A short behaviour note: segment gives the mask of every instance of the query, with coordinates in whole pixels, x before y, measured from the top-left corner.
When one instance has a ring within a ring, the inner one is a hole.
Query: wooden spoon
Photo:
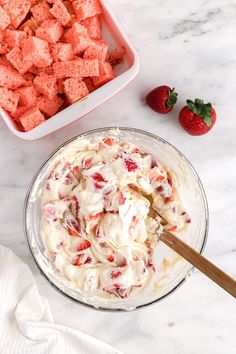
[[[176,236],[168,231],[164,230],[159,239],[194,266],[225,290],[235,298],[236,298],[236,281],[204,257]]]

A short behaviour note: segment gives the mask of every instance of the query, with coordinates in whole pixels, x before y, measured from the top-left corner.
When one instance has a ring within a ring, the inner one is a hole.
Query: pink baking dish
[[[40,125],[28,132],[21,132],[7,112],[0,108],[0,114],[3,119],[11,131],[18,137],[27,140],[35,140],[54,132],[77,120],[103,103],[114,95],[127,85],[138,73],[140,65],[137,53],[134,47],[111,10],[107,5],[105,1],[99,0],[103,9],[103,35],[113,49],[124,47],[126,51],[124,62],[115,67],[116,78],[90,94],[84,99],[75,103],[57,114]]]

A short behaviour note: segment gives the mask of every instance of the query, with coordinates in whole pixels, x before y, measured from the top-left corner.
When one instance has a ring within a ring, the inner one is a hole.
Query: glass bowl
[[[52,167],[69,144],[79,137],[77,136],[62,144],[57,150],[53,152],[41,167],[34,177],[31,183],[25,200],[24,217],[24,225],[27,241],[32,255],[38,267],[41,272],[53,287],[65,296],[74,301],[92,308],[96,309],[112,311],[129,311],[141,308],[159,301],[171,294],[186,280],[193,271],[193,267],[186,261],[179,256],[160,241],[157,246],[155,252],[155,262],[156,272],[151,281],[144,291],[133,291],[130,297],[126,299],[108,300],[80,290],[74,287],[56,271],[44,252],[44,246],[41,239],[40,232],[41,206],[40,194]],[[197,251],[201,253],[205,245],[208,231],[208,208],[205,193],[201,182],[196,172],[193,167],[183,154],[165,140],[145,131],[129,128],[101,128],[84,133],[82,136],[90,139],[98,136],[106,136],[110,134],[115,134],[122,140],[129,141],[158,157],[171,172],[174,177],[177,189],[182,201],[183,205],[190,215],[192,220],[187,229],[177,234]]]

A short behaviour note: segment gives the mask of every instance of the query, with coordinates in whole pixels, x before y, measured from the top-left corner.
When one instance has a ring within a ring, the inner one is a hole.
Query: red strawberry
[[[151,162],[151,169],[157,167],[158,167],[158,165],[156,161],[156,160],[153,159]]]
[[[187,100],[187,106],[183,107],[179,114],[179,121],[182,127],[191,135],[203,135],[210,131],[214,125],[216,121],[216,113],[214,109],[210,103],[205,104],[203,100],[199,99],[195,99],[195,101]]]
[[[90,158],[83,161],[83,168],[88,169],[90,169],[92,166],[92,158]]]
[[[80,225],[72,213],[68,212],[66,212],[65,215],[65,225],[68,231],[71,236],[79,236],[80,230]]]
[[[45,216],[49,218],[53,218],[54,220],[56,211],[55,203],[51,202],[52,203],[46,203],[43,207],[43,209]]]
[[[112,271],[111,276],[112,279],[116,279],[118,277],[122,275],[121,271],[114,271],[116,270]]]
[[[113,256],[115,255],[111,254],[107,256],[107,260],[110,262],[113,262],[115,257]]]
[[[168,171],[167,174],[167,180],[170,186],[172,187],[173,183],[172,182],[172,178],[170,173]]]
[[[71,236],[78,237],[79,235],[79,234],[76,230],[68,228],[68,230],[67,228],[68,232]]]
[[[96,173],[91,177],[97,182],[105,182],[103,183],[109,182],[105,179],[104,178],[100,173]]]
[[[80,254],[76,256],[73,262],[73,265],[78,266],[83,265],[81,264],[91,263],[92,259],[88,256],[87,255],[86,259],[84,254]]]
[[[171,226],[167,228],[167,231],[172,232],[176,232],[177,230],[177,226],[175,225],[173,226]]]
[[[129,158],[127,159],[125,159],[125,164],[128,171],[128,172],[132,172],[136,170],[138,167],[136,163],[132,160]]]
[[[103,141],[105,144],[111,146],[115,144],[116,143],[115,139],[113,139],[109,137],[105,138],[104,137]]]
[[[118,201],[119,205],[121,205],[125,204],[126,199],[123,195],[122,192],[118,191]]]
[[[77,251],[81,251],[86,249],[90,247],[91,245],[91,243],[87,240],[83,240],[77,247]]]
[[[172,89],[168,86],[159,86],[152,90],[146,97],[146,101],[147,105],[155,111],[159,113],[166,114],[170,112],[173,108],[175,103],[177,102],[177,98],[178,94],[174,91],[176,89]]]
[[[171,195],[172,196],[166,197],[164,197],[164,202],[167,204],[172,202],[173,200],[174,202],[175,197],[173,192]]]
[[[98,213],[94,215],[92,215],[86,216],[86,221],[93,221],[97,220],[104,214],[103,211]]]
[[[71,211],[74,216],[77,216],[79,209],[79,203],[77,197],[74,195],[71,199]]]

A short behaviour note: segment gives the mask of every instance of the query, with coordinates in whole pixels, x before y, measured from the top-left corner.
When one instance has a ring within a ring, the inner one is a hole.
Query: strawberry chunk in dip
[[[48,254],[58,272],[78,289],[88,292],[106,295],[110,298],[127,298],[135,288],[143,289],[154,275],[155,271],[155,260],[153,254],[163,227],[172,232],[178,232],[191,222],[189,215],[182,207],[175,186],[173,175],[168,171],[157,157],[128,142],[111,135],[90,140],[79,138],[68,145],[64,149],[50,173],[41,195],[42,207],[41,236]]]

